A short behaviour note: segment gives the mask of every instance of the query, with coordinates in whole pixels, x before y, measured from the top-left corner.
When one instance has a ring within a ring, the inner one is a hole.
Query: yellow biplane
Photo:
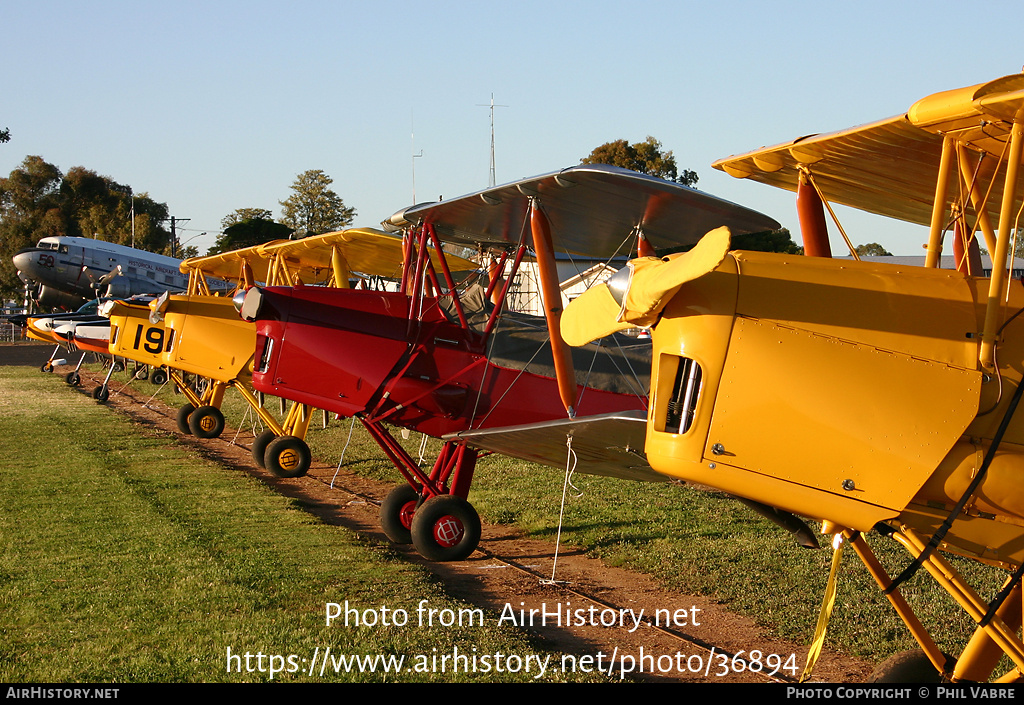
[[[606,284],[590,290],[567,307],[562,326],[566,339],[576,345],[628,326],[652,326],[654,348],[645,452],[652,469],[667,476],[702,483],[770,507],[798,522],[794,514],[823,521],[823,532],[851,544],[922,648],[893,657],[876,672],[880,679],[1019,680],[1024,674],[1021,585],[1024,561],[1024,415],[1016,413],[1024,388],[1024,287],[1006,274],[1022,201],[1019,170],[1024,152],[1024,74],[930,96],[896,117],[840,132],[812,136],[718,161],[714,166],[732,175],[795,191],[807,257],[730,250],[727,229],[712,231],[688,254],[635,260]],[[831,201],[930,227],[925,268],[831,258],[824,211]],[[962,606],[978,628],[956,659],[943,654],[899,591],[922,566]],[[981,596],[942,554],[957,554],[1006,571],[1005,585],[994,595]],[[873,531],[892,538],[910,552],[911,564],[894,578],[878,561],[861,535]],[[937,269],[946,234],[951,236],[958,269]],[[993,255],[991,277],[979,270],[978,236]],[[992,675],[1003,655],[1013,663],[1007,673]]]
[[[190,277],[186,294],[165,294],[144,307],[128,310],[127,335],[112,336],[122,355],[129,346],[133,355],[151,356],[171,370],[171,376],[188,399],[177,415],[178,429],[204,439],[220,435],[225,423],[220,407],[226,389],[235,388],[267,428],[253,441],[252,451],[255,462],[281,477],[297,477],[308,471],[311,456],[304,439],[313,409],[306,404],[293,403],[281,424],[263,407],[251,390],[252,363],[256,347],[256,326],[240,318],[231,297],[212,295],[208,283],[212,278],[234,282],[241,293],[258,282],[277,286],[320,286],[348,288],[354,273],[379,277],[393,277],[401,268],[403,245],[401,239],[374,229],[355,228],[297,240],[276,241],[248,248],[184,261],[180,270]],[[190,389],[176,370],[210,380],[202,394]],[[476,267],[467,261],[465,268]]]

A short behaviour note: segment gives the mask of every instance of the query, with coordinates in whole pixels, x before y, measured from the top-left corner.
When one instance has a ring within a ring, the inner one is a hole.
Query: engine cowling
[[[40,286],[38,290],[36,300],[42,309],[49,309],[58,308],[71,311],[76,310],[84,304],[87,300],[79,296],[63,292],[52,287],[44,286]]]
[[[151,292],[141,290],[133,280],[127,277],[118,275],[112,278],[107,284],[105,296],[111,298],[124,299],[136,294],[150,293]]]

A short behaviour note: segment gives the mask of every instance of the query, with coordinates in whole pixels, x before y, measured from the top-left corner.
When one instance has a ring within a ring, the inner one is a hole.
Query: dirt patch
[[[762,673],[734,672],[734,655],[745,657],[758,650],[762,664],[769,654],[781,655],[782,662],[794,666],[798,678],[806,662],[807,647],[771,638],[750,619],[733,614],[706,597],[677,593],[660,587],[648,576],[608,566],[571,547],[562,547],[557,558],[556,583],[549,582],[555,557],[553,543],[525,538],[511,526],[484,525],[480,549],[465,561],[443,564],[426,562],[411,547],[395,546],[395,550],[434,573],[450,594],[496,613],[524,610],[572,611],[573,621],[582,614],[587,622],[620,614],[619,610],[643,611],[644,621],[637,627],[627,612],[627,627],[591,626],[539,626],[539,616],[531,631],[544,646],[581,658],[589,656],[604,663],[645,664],[645,671],[667,670],[630,678],[663,682],[758,682],[795,680],[793,670],[782,671],[772,680]],[[137,389],[127,388],[111,396],[107,404],[153,432],[170,435],[230,467],[260,479],[329,524],[343,526],[375,540],[387,542],[378,522],[378,504],[392,487],[321,463],[315,463],[306,477],[286,480],[275,477],[255,466],[248,449],[252,436],[227,429],[219,439],[204,440],[181,436],[174,421],[175,410],[149,399],[151,392],[144,383]],[[813,681],[864,682],[873,665],[825,650],[815,668]],[[651,619],[658,610],[670,610],[680,624],[669,629],[658,628]],[[85,372],[81,389],[87,394],[103,380]]]

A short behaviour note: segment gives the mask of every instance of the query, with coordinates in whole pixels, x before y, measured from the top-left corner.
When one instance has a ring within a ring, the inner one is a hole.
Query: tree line
[[[170,232],[168,206],[152,199],[148,193],[134,193],[132,188],[83,167],[73,167],[65,173],[39,156],[28,156],[9,176],[0,179],[0,298],[15,297],[22,287],[10,260],[18,250],[35,245],[42,237],[63,235],[96,238],[168,255],[195,256],[199,254],[194,247],[181,247],[180,239]],[[297,238],[334,231],[351,225],[356,214],[331,188],[333,180],[321,170],[309,170],[297,176],[286,199],[279,201],[282,216],[276,220],[270,210],[260,207],[240,207],[223,218],[220,233],[207,255],[260,244],[274,239]],[[600,145],[579,161],[584,164],[601,163],[622,167],[693,187],[699,179],[695,171],[679,168],[672,151],[663,150],[661,142],[650,136],[633,144],[622,138]],[[786,231],[751,241],[750,248],[789,252],[796,248]],[[9,130],[0,131],[0,142],[9,140]]]
[[[65,173],[39,156],[28,156],[8,176],[0,179],[0,299],[16,298],[23,287],[11,260],[19,250],[34,246],[40,239],[50,236],[68,236],[94,238],[167,255],[194,256],[199,254],[195,247],[181,247],[180,238],[171,233],[169,211],[166,203],[157,202],[146,193],[135,193],[131,187],[80,166],[73,167]],[[310,170],[296,177],[290,196],[281,201],[282,218],[275,222],[269,209],[239,208],[221,221],[223,230],[209,254],[288,237],[304,237],[343,228],[351,224],[355,214],[330,187],[332,179],[320,170]]]
[[[132,245],[134,223],[134,242],[136,247],[156,252],[169,252],[171,235],[164,224],[169,218],[166,204],[156,202],[146,193],[134,194],[132,188],[83,167],[73,167],[65,173],[39,156],[28,156],[7,178],[0,178],[0,297],[15,297],[22,287],[11,259],[21,249],[33,246],[43,237],[58,236],[98,237],[105,240],[127,245]]]

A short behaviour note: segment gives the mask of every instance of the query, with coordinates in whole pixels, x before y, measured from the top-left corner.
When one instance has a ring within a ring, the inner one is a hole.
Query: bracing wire
[[[342,452],[334,475],[329,486],[333,489],[336,478],[344,461],[345,455],[349,446],[354,428],[355,416],[352,416],[347,440]]]
[[[553,584],[557,583],[556,576],[557,565],[564,515],[567,494],[570,487],[578,493],[576,496],[581,496],[582,493],[571,483],[571,476],[575,469],[577,462],[577,457],[572,447],[572,435],[568,433],[566,442],[567,450],[567,459],[565,476],[559,516],[551,578],[545,581],[541,581],[542,584]]]

